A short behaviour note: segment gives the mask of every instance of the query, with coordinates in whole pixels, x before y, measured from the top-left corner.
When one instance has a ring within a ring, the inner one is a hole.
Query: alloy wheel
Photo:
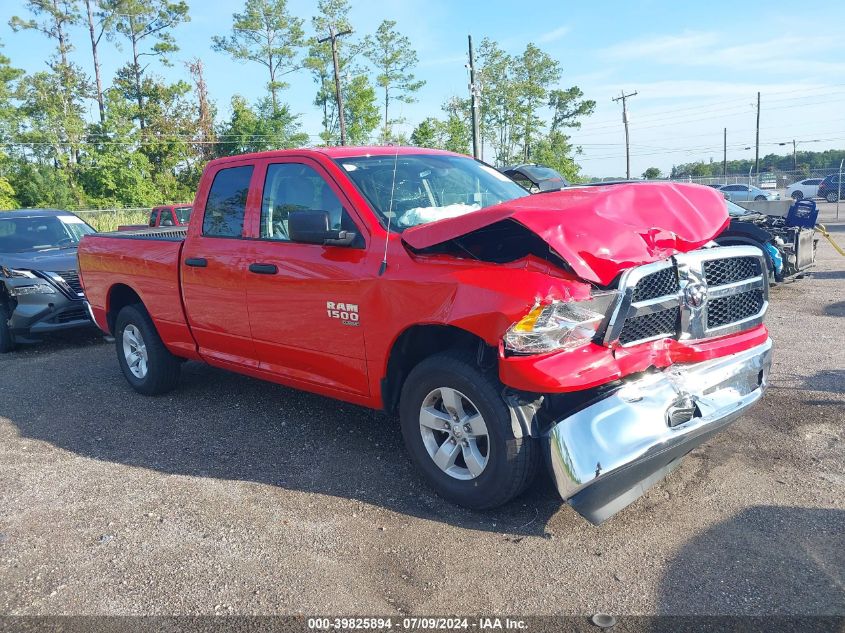
[[[433,390],[426,396],[420,408],[419,425],[421,436],[428,455],[440,469],[448,475],[459,480],[471,480],[481,475],[487,464],[490,452],[489,436],[485,421],[479,410],[467,396],[453,388],[441,387]]]
[[[137,378],[142,379],[146,376],[148,369],[148,357],[145,343],[142,335],[139,329],[133,324],[128,324],[124,329],[122,338],[123,350],[127,365],[131,373]]]

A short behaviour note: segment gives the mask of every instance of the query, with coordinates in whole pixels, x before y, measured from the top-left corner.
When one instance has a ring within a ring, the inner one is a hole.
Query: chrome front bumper
[[[631,503],[678,465],[680,458],[705,441],[740,415],[760,398],[766,389],[772,354],[772,344],[770,339],[763,345],[729,356],[690,365],[677,365],[626,383],[611,394],[554,424],[547,437],[547,451],[556,486],[562,498],[593,523],[600,523]]]

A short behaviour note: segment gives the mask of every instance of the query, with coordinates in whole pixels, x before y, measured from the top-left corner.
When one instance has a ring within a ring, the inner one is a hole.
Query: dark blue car
[[[66,211],[38,210],[0,211],[0,353],[12,350],[17,342],[26,341],[37,334],[91,325],[78,275],[77,246],[83,235],[95,232],[93,228],[76,216]]]

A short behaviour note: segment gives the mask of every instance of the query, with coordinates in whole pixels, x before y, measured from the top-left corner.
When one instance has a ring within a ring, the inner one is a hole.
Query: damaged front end
[[[626,382],[597,401],[557,421],[545,436],[549,460],[558,491],[579,513],[595,524],[602,522],[631,503],[675,468],[681,458],[711,437],[760,399],[766,389],[771,360],[771,340],[764,344],[736,354],[690,365],[679,364]]]

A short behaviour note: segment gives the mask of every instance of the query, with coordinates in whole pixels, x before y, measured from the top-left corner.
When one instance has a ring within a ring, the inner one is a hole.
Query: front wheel
[[[826,193],[826,198],[827,202],[832,203],[838,202],[837,201],[838,196],[837,192],[831,192],[833,191]]]
[[[490,509],[502,505],[517,496],[528,486],[535,475],[540,461],[540,447],[537,438],[515,436],[509,410],[501,396],[502,387],[494,372],[483,371],[476,365],[473,354],[440,353],[427,358],[412,370],[403,386],[400,403],[400,422],[405,445],[412,461],[426,480],[439,495],[456,504],[476,510]]]
[[[803,199],[803,193],[800,191],[794,191],[791,195],[792,199],[797,202]]]
[[[764,201],[767,199],[766,197],[762,195],[759,195],[754,198],[755,201]]]
[[[9,314],[5,307],[0,306],[0,353],[5,353],[13,351],[15,347],[15,342],[14,337],[8,324]]]
[[[172,355],[164,345],[147,311],[140,305],[129,305],[120,310],[115,323],[115,342],[118,361],[126,379],[135,390],[145,395],[159,395],[172,390],[178,382],[180,371],[180,360]]]

